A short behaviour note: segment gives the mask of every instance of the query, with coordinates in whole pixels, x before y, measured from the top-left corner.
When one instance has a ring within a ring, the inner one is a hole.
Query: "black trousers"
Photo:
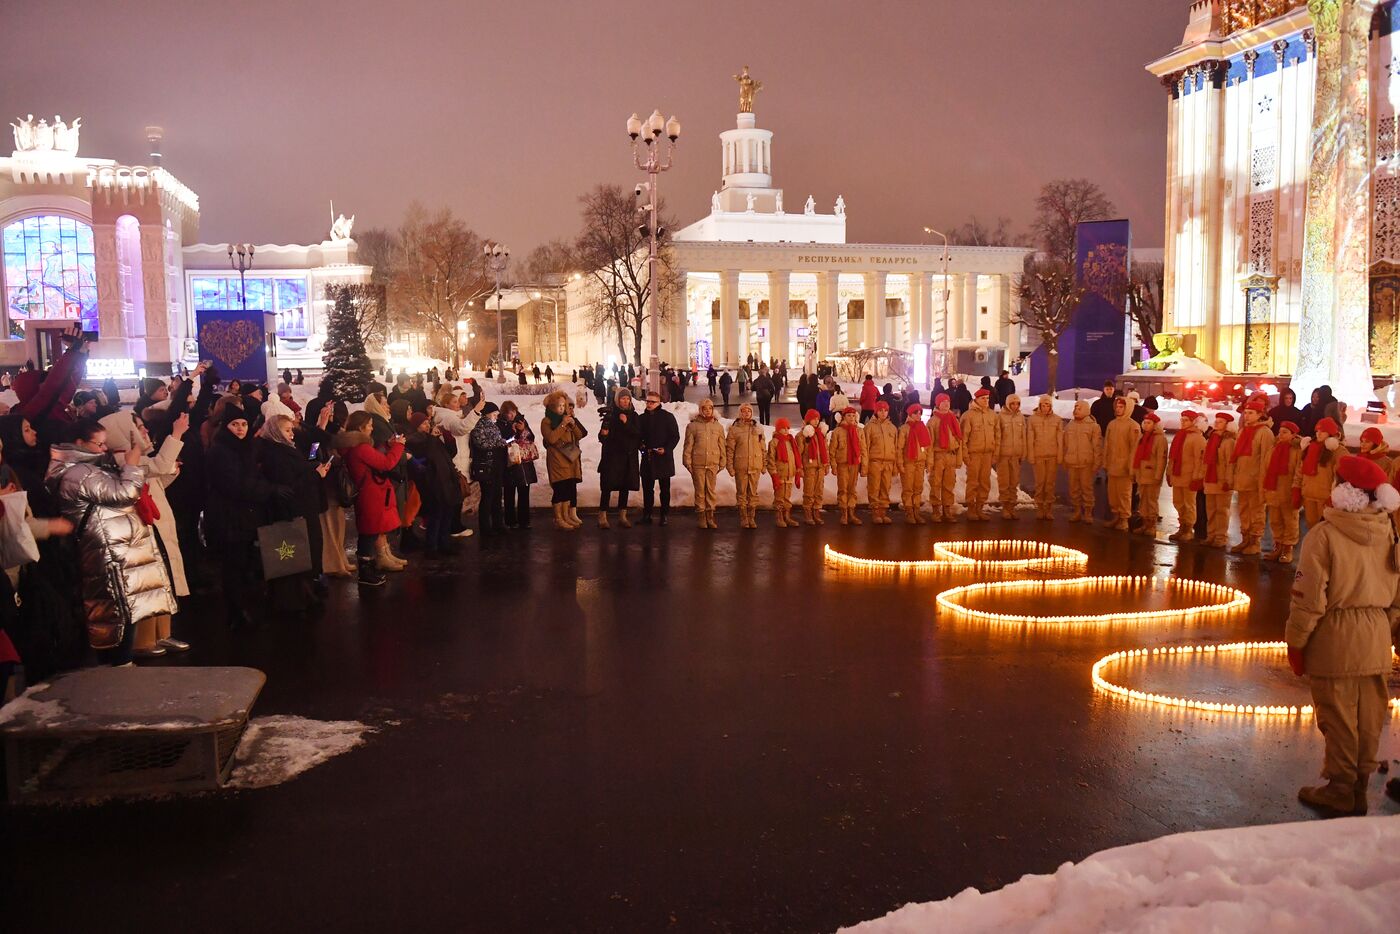
[[[507,483],[504,487],[504,518],[507,526],[514,527],[528,528],[530,524],[529,504],[530,496],[530,486],[526,484]]]
[[[659,485],[660,497],[660,512],[663,516],[669,514],[670,502],[671,477],[651,478],[645,471],[642,478],[643,508],[643,515],[651,515],[655,500],[655,492],[654,485]]]
[[[767,398],[760,396],[757,400],[759,423],[765,425],[771,424],[771,407],[772,401],[771,397]]]
[[[553,493],[551,503],[565,503],[577,507],[577,489],[580,481],[576,479],[569,479],[551,483]]]
[[[629,491],[625,489],[614,491],[604,486],[600,492],[600,510],[604,512],[609,510],[613,492],[617,493],[617,509],[624,510],[628,508]]]
[[[498,483],[481,482],[481,498],[478,510],[478,524],[479,532],[483,534],[502,532],[505,527],[503,511],[503,493],[502,486]]]

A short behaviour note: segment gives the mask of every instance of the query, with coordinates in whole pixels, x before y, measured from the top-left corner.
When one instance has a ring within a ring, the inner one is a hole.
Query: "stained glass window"
[[[54,214],[22,218],[5,227],[0,237],[3,259],[4,298],[11,322],[12,335],[22,336],[22,322],[32,319],[81,319],[85,331],[98,331],[97,294],[92,230],[86,223]]]
[[[309,337],[311,329],[307,281],[305,277],[271,276],[247,276],[244,281],[248,309],[274,312],[276,319],[276,332],[279,337],[295,339]],[[240,284],[237,275],[205,275],[191,277],[191,289],[195,311],[208,310],[239,310],[244,307],[239,291]]]

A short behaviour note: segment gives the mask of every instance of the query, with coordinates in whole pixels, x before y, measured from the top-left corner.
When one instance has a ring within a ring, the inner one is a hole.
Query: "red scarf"
[[[1133,466],[1136,469],[1145,461],[1151,457],[1154,442],[1156,438],[1156,432],[1143,432],[1134,455]]]
[[[808,458],[809,462],[816,463],[818,462],[825,467],[829,462],[826,440],[824,432],[815,423],[812,426],[814,430],[811,443],[818,447],[819,457],[815,458]]]
[[[1360,453],[1358,455],[1373,462],[1378,463],[1390,453],[1388,447],[1384,447],[1374,449],[1368,452]]]
[[[939,448],[943,450],[949,450],[951,446],[950,436],[962,440],[962,435],[958,416],[953,412],[943,412],[935,410],[934,414],[939,420]]]
[[[1278,443],[1274,448],[1265,473],[1265,490],[1276,491],[1278,478],[1286,474],[1291,450],[1293,446],[1291,443]]]
[[[914,418],[907,423],[910,429],[906,445],[906,459],[911,460],[917,460],[921,448],[929,448],[932,443],[931,436],[927,426],[920,418]]]
[[[775,434],[777,461],[784,463],[794,463],[794,482],[796,487],[800,489],[801,485],[802,460],[800,450],[794,437],[790,434]],[[772,475],[775,490],[779,482],[778,475],[775,471]]]
[[[1169,454],[1171,465],[1171,471],[1174,476],[1180,476],[1182,472],[1185,440],[1189,431],[1183,428],[1177,432],[1172,441]]]
[[[1319,462],[1325,446],[1322,440],[1314,440],[1308,446],[1304,453],[1301,471],[1304,476],[1315,476],[1318,470]]]
[[[1217,478],[1218,450],[1225,437],[1225,431],[1215,431],[1208,440],[1205,453],[1206,469],[1205,481],[1211,483],[1218,482]]]
[[[847,466],[859,465],[861,461],[861,446],[859,436],[860,429],[858,425],[843,424],[839,426],[847,433]]]
[[[1243,456],[1250,456],[1252,452],[1252,442],[1255,434],[1263,425],[1257,423],[1253,425],[1243,426],[1237,437],[1235,448],[1231,458],[1231,463],[1235,463]]]

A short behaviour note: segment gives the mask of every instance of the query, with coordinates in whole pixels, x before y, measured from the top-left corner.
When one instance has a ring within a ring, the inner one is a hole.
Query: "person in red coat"
[[[377,563],[377,559],[388,549],[386,534],[400,528],[400,519],[393,486],[386,474],[397,466],[402,458],[404,449],[404,438],[401,434],[392,436],[382,452],[373,445],[370,433],[372,418],[369,413],[361,411],[352,414],[346,424],[346,432],[360,435],[356,443],[344,450],[345,467],[356,486],[355,513],[358,536],[357,549],[360,584],[378,587],[386,581],[381,571],[387,569],[400,570],[398,566]]]
[[[873,417],[876,403],[879,399],[879,391],[875,384],[874,379],[869,373],[864,376],[859,399],[860,409],[860,423],[864,424]]]

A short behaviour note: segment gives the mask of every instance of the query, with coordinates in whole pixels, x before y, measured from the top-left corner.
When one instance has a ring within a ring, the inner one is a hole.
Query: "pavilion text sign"
[[[851,266],[857,265],[888,266],[915,266],[919,264],[919,260],[915,257],[877,256],[843,255],[798,255],[797,262],[806,264]]]

